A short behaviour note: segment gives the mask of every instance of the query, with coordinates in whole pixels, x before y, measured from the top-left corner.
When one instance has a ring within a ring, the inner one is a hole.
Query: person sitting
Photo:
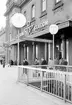
[[[67,65],[67,61],[62,58],[61,60],[60,58],[60,63],[58,64],[63,65]],[[66,67],[64,66],[59,68],[61,68],[61,71],[66,71]]]
[[[43,58],[41,58],[41,65],[47,65],[47,61]],[[47,69],[47,67],[46,66],[42,66],[42,68]]]
[[[28,65],[28,62],[26,58],[23,60],[23,65]]]
[[[47,61],[43,58],[41,58],[41,65],[47,65]],[[45,66],[43,66],[40,68],[47,69],[47,67]]]
[[[24,66],[29,64],[26,58],[23,60],[23,64]],[[23,74],[24,72],[27,76],[27,68],[23,68]]]
[[[47,65],[47,61],[43,58],[41,58],[41,65]],[[47,69],[47,66],[43,66],[40,68],[44,69]],[[43,77],[45,72],[46,71],[43,71]]]
[[[35,60],[34,65],[39,65],[39,61],[36,57]]]
[[[49,64],[49,69],[53,69],[53,65],[54,63],[52,59],[50,57],[49,61],[48,66]]]
[[[64,65],[67,65],[68,63],[66,59],[64,61]]]
[[[36,65],[39,65],[39,61],[38,58],[35,58],[34,64],[37,69],[38,66]],[[38,70],[35,70],[33,74],[34,77],[36,77],[39,72]]]
[[[64,64],[64,59],[62,58],[59,60],[59,64],[62,65]]]
[[[55,59],[54,60],[54,65],[58,65],[59,63],[59,59],[57,58]]]

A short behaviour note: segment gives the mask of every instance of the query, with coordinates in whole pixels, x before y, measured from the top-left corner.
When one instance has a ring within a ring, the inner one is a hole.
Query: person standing
[[[47,65],[47,61],[43,58],[41,58],[41,65]],[[43,69],[47,69],[47,67],[45,66],[40,67]],[[46,71],[43,71],[43,77],[45,72]]]
[[[41,65],[47,65],[47,61],[43,58],[41,58]],[[47,69],[47,67],[46,66],[42,66],[42,68]]]
[[[5,68],[5,59],[3,59],[3,68]]]
[[[26,58],[25,60],[24,58],[23,63],[24,66],[29,64]],[[27,74],[27,69],[25,69],[27,68],[23,69],[23,73]]]
[[[39,61],[38,58],[35,58],[34,64],[37,69],[38,66],[36,65],[39,65]],[[33,74],[34,77],[38,75],[39,74],[40,75],[38,70],[35,70]]]
[[[36,57],[35,60],[34,65],[39,65],[39,61]]]
[[[48,64],[49,65],[49,69],[52,70],[53,68],[54,61],[50,58]]]

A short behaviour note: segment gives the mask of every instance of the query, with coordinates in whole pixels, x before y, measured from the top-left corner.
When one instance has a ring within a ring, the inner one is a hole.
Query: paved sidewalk
[[[18,72],[17,71],[17,67],[13,67],[9,68],[11,67],[2,68],[2,66],[0,66],[0,105],[72,105],[68,103],[64,103],[64,101],[55,97],[40,91],[29,86],[27,86],[24,84],[19,83],[15,82],[17,81],[17,76]]]

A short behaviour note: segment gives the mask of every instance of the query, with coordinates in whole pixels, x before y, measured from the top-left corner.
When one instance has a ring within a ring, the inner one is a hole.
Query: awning
[[[72,21],[68,21],[70,20],[57,24],[60,30],[61,29],[71,26],[69,27],[72,27]]]
[[[43,42],[48,43],[52,43],[52,40],[43,39],[37,38],[33,38],[23,37],[22,35],[22,39],[20,36],[20,41],[19,42],[31,41],[32,42]],[[18,43],[17,39],[16,41],[12,41],[10,44],[10,45]]]
[[[72,26],[72,21],[70,20],[66,21],[65,21],[61,23],[54,23],[58,25],[59,29],[59,30],[70,26],[71,28]],[[34,38],[32,37],[37,37],[41,35],[43,35],[49,33],[49,25],[48,28],[42,31],[36,33],[32,35],[30,35],[27,37]]]

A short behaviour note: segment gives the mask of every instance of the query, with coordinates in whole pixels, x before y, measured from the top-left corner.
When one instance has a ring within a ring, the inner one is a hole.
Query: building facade
[[[4,44],[6,35],[5,30],[5,28],[2,28],[0,31],[0,61],[4,59],[3,58],[5,57],[6,48],[5,50]]]
[[[72,48],[72,35],[71,37],[72,31],[71,32],[72,26],[72,10],[71,12],[72,6],[72,1],[70,0],[15,0],[8,0],[6,6],[7,6],[7,10],[5,14],[6,18],[6,41],[10,47],[9,48],[8,46],[7,55],[7,61],[8,63],[11,58],[14,62],[18,60],[18,40],[17,36],[18,34],[18,30],[19,30],[20,34],[19,35],[19,56],[20,54],[19,59],[20,64],[22,64],[24,58],[28,58],[27,59],[29,63],[29,64],[33,64],[35,58],[38,58],[40,61],[42,57],[46,59],[48,62],[49,58],[52,58],[53,60],[53,37],[49,32],[49,26],[52,24],[57,24],[59,29],[57,34],[55,36],[55,41],[54,39],[55,45],[54,44],[55,48],[54,49],[55,53],[54,58],[57,58],[59,54],[60,51],[61,53],[63,58],[67,60],[69,65],[72,65],[72,52],[71,54]],[[25,26],[20,29],[15,28],[11,23],[11,17],[18,12],[19,12],[25,15],[26,19],[26,23]],[[9,49],[10,48],[10,51]]]

